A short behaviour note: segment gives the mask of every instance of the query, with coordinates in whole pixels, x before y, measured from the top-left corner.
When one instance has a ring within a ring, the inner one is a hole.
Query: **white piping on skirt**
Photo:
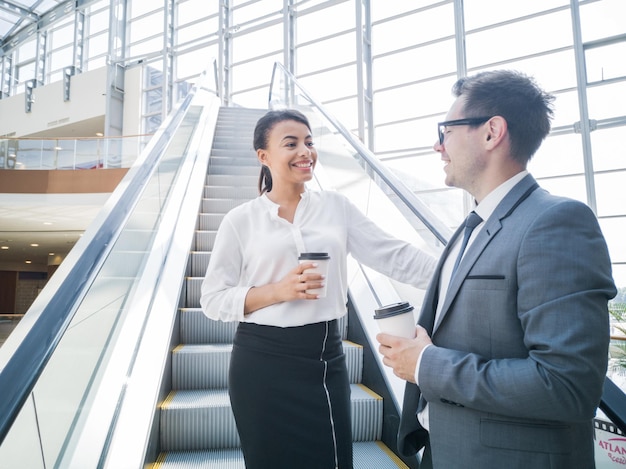
[[[321,352],[320,359],[324,364],[323,386],[325,391],[329,410],[329,415],[332,432],[334,451],[335,465],[335,469],[339,468],[338,467],[338,455],[336,435],[335,427],[332,410],[332,405],[329,392],[327,387],[326,380],[328,364],[326,360],[323,359],[323,356],[325,349],[328,337],[329,329],[328,320],[325,323],[326,330]]]

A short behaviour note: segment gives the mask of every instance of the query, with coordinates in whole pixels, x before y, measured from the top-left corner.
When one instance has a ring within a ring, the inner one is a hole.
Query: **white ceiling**
[[[55,259],[64,258],[100,211],[110,194],[0,194],[0,270],[41,270],[42,265],[45,269],[49,263],[56,263]],[[25,263],[30,260],[30,264]]]
[[[45,271],[48,264],[56,264],[65,257],[100,210],[110,194],[3,194],[0,187],[0,270],[28,270]],[[104,132],[104,115],[94,118],[29,135],[28,138],[73,138],[94,136],[98,132]]]

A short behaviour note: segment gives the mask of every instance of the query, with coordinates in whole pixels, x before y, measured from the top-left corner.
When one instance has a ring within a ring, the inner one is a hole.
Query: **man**
[[[439,139],[434,148],[445,162],[446,184],[466,190],[475,198],[479,224],[473,231],[456,272],[452,272],[462,244],[462,225],[444,250],[424,301],[414,340],[381,333],[377,336],[384,364],[393,368],[394,373],[407,381],[399,434],[399,449],[407,456],[425,448],[421,466],[439,469],[468,468],[534,468],[590,469],[594,467],[593,428],[592,420],[601,397],[608,359],[609,328],[608,301],[616,294],[607,247],[594,214],[584,203],[552,195],[540,188],[525,167],[550,130],[553,97],[539,89],[532,79],[513,71],[490,71],[457,81],[452,91],[456,97],[444,123],[439,124]]]

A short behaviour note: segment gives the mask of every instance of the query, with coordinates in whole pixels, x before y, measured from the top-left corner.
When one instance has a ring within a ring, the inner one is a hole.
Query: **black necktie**
[[[476,212],[472,211],[467,217],[464,224],[465,228],[464,232],[464,236],[460,250],[452,271],[452,276],[453,276],[460,262],[467,245],[472,232],[476,226],[478,226],[483,220]]]

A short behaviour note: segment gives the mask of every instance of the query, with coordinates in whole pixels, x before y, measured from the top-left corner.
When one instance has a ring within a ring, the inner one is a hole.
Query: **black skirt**
[[[297,327],[284,328],[240,322],[234,339],[229,374],[229,393],[247,469],[352,469],[352,445],[349,383],[341,338],[336,320]]]

